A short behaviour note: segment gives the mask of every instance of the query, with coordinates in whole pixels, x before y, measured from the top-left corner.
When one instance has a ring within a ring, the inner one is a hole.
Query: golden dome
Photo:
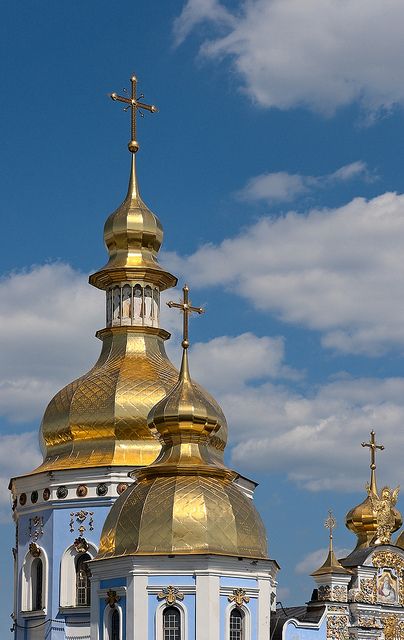
[[[214,554],[260,558],[267,558],[267,543],[264,525],[252,502],[233,481],[237,478],[236,472],[230,470],[213,454],[209,442],[211,435],[217,431],[222,423],[222,414],[202,390],[193,383],[189,374],[186,348],[183,357],[179,379],[173,390],[150,411],[148,425],[159,433],[163,449],[154,464],[133,473],[137,480],[113,505],[104,525],[97,559],[128,555],[169,554]]]
[[[401,514],[395,506],[399,489],[392,490],[388,487],[383,487],[379,495],[376,480],[376,470],[375,455],[377,449],[384,449],[384,445],[377,445],[375,439],[375,433],[372,429],[369,443],[361,443],[365,447],[369,447],[371,452],[371,462],[370,466],[371,472],[370,483],[366,485],[368,495],[364,501],[350,510],[346,516],[346,527],[357,535],[358,539],[356,549],[364,548],[377,545],[390,543],[391,534],[398,530],[402,524]]]
[[[150,410],[175,384],[178,379],[177,371],[167,357],[163,343],[171,335],[157,326],[109,326],[97,333],[103,344],[99,359],[90,371],[60,390],[49,403],[44,415],[40,432],[44,461],[35,472],[57,469],[103,466],[124,466],[135,467],[149,464],[156,459],[161,446],[147,424],[147,417]],[[161,224],[140,198],[135,169],[135,155],[132,156],[128,193],[122,205],[109,217],[105,226],[105,237],[110,256],[108,264],[90,278],[90,283],[107,291],[107,305],[113,287],[121,289],[134,283],[151,283],[158,291],[176,284],[177,280],[157,263],[157,253],[163,237]],[[227,436],[226,420],[216,402],[210,397],[211,403],[220,417],[221,427],[209,441],[213,457],[222,458]]]
[[[131,160],[131,170],[127,195],[122,204],[109,216],[104,227],[104,240],[109,253],[109,261],[105,266],[89,278],[90,284],[102,289],[114,283],[132,278],[134,268],[138,277],[143,274],[149,282],[156,283],[161,290],[177,285],[177,279],[161,267],[157,260],[157,255],[163,239],[163,229],[159,220],[143,201],[140,195],[136,173],[136,156],[132,153]]]

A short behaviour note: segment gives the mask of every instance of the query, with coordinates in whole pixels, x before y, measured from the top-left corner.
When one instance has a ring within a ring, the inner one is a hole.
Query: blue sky
[[[91,366],[99,351],[93,332],[103,326],[103,296],[86,284],[88,273],[106,262],[102,238],[103,222],[125,194],[129,164],[129,118],[106,95],[127,85],[130,74],[136,71],[145,99],[158,105],[160,113],[140,121],[139,175],[143,198],[160,217],[166,233],[161,261],[191,285],[194,303],[206,305],[207,314],[192,323],[192,373],[221,401],[230,425],[229,464],[260,481],[256,499],[268,529],[271,556],[281,564],[281,600],[292,604],[308,600],[313,585],[306,574],[319,563],[327,540],[322,521],[332,506],[340,523],[334,537],[340,550],[354,548],[354,537],[342,526],[345,512],[363,498],[369,461],[360,445],[373,425],[387,449],[380,456],[379,481],[400,484],[404,416],[404,311],[402,246],[404,242],[404,135],[403,4],[398,0],[353,0],[348,4],[333,0],[269,0],[231,1],[199,0],[144,3],[96,1],[57,3],[45,0],[35,4],[4,2],[1,10],[2,120],[2,231],[0,313],[2,320],[0,383],[2,495],[2,574],[11,581],[13,530],[9,523],[6,478],[33,468],[38,425],[45,405],[56,390]],[[177,336],[179,319],[168,312],[163,324]],[[2,628],[7,628],[12,602],[2,601]],[[179,358],[175,336],[169,356]]]

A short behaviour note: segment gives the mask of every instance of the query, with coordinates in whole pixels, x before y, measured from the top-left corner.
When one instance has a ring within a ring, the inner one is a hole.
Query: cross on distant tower
[[[140,109],[146,110],[152,113],[158,112],[158,108],[153,105],[145,104],[139,100],[145,97],[142,93],[138,98],[136,94],[137,90],[137,79],[135,75],[130,78],[131,82],[131,97],[125,96],[121,96],[114,92],[110,94],[112,100],[124,103],[128,105],[124,110],[127,111],[130,107],[131,111],[131,139],[128,144],[128,148],[131,153],[136,153],[139,149],[139,144],[136,139],[136,122],[137,110]],[[143,116],[142,110],[138,113]]]
[[[186,284],[183,288],[183,299],[181,303],[176,303],[172,301],[167,302],[167,305],[171,308],[176,308],[180,309],[183,313],[183,334],[182,347],[186,350],[189,346],[189,315],[193,312],[200,314],[204,313],[204,308],[191,306],[191,302],[189,299],[189,289]]]
[[[384,445],[380,445],[376,443],[374,430],[372,430],[370,434],[370,443],[362,442],[362,447],[369,447],[370,449],[371,461],[370,468],[373,472],[376,468],[376,451],[377,449],[382,450],[384,450]]]
[[[331,510],[329,510],[327,519],[325,521],[324,526],[329,529],[329,538],[330,550],[332,549],[333,535],[333,530],[336,528],[337,524],[336,520]]]

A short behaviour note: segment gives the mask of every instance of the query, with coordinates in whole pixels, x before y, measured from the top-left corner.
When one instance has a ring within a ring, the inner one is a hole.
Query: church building
[[[392,542],[391,535],[401,527],[402,519],[395,506],[399,489],[377,489],[375,455],[379,446],[372,431],[370,443],[362,443],[371,451],[371,476],[365,501],[347,514],[347,525],[358,538],[356,548],[345,559],[337,559],[333,549],[334,517],[329,514],[330,549],[323,565],[313,573],[314,589],[310,602],[296,608],[278,608],[276,594],[278,563],[269,556],[266,531],[252,499],[257,484],[226,466],[224,456],[228,428],[224,414],[214,398],[193,379],[188,353],[189,343],[188,320],[191,313],[201,314],[204,310],[191,304],[188,287],[184,285],[182,301],[167,303],[183,314],[182,362],[179,373],[167,357],[164,344],[170,335],[160,324],[160,292],[175,286],[178,280],[157,261],[164,234],[159,219],[141,199],[136,172],[137,140],[137,112],[158,110],[137,98],[137,79],[133,76],[129,95],[110,94],[113,100],[124,103],[131,113],[130,172],[127,196],[105,222],[104,239],[109,254],[107,263],[89,278],[90,284],[105,291],[105,326],[96,333],[102,344],[100,358],[88,372],[59,391],[46,408],[39,432],[44,461],[38,468],[10,481],[15,526],[13,631],[16,640],[271,640],[376,638],[382,640],[404,639],[404,534]]]

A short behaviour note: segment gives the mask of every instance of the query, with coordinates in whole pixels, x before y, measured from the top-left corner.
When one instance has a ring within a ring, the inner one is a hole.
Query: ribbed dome
[[[194,385],[189,375],[187,353],[185,348],[178,382],[169,394],[150,411],[148,425],[158,432],[162,445],[161,453],[155,463],[133,474],[137,480],[114,504],[104,525],[97,559],[126,555],[147,554],[218,554],[259,558],[267,558],[267,545],[264,525],[252,502],[234,482],[238,474],[226,468],[209,445],[210,437],[223,425],[221,412],[201,388]]]

